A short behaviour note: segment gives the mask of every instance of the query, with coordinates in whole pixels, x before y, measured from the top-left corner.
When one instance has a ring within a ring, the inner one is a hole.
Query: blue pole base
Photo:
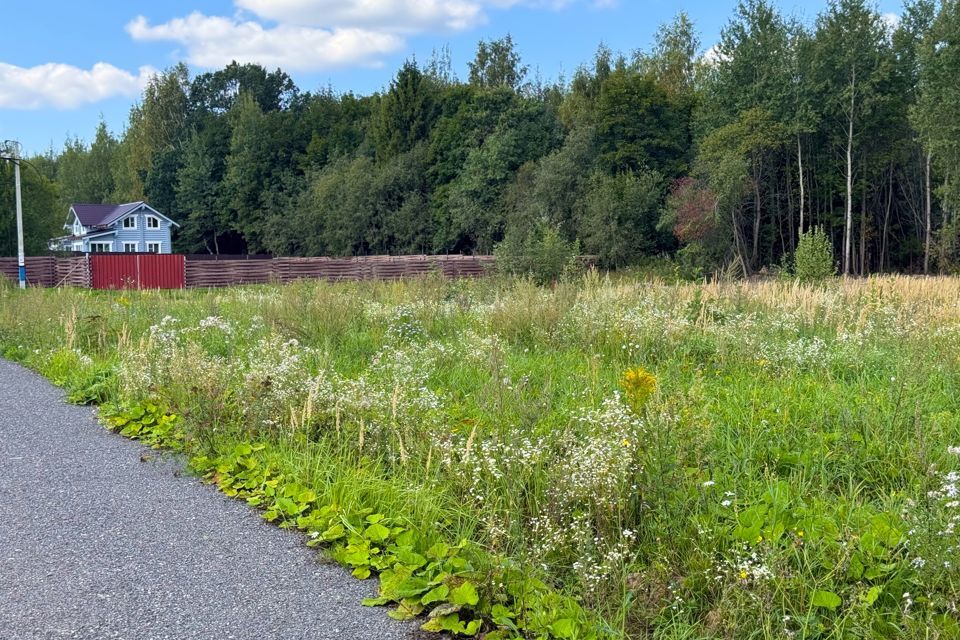
[[[25,265],[19,265],[19,281],[22,287],[26,282],[26,270]]]

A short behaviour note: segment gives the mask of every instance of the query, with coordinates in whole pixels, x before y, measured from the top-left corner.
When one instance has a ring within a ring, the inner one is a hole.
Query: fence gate
[[[169,254],[105,254],[90,254],[91,286],[96,289],[174,289],[185,288],[185,263],[183,255]]]

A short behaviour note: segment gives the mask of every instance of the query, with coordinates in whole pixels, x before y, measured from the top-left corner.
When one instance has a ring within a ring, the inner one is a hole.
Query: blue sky
[[[60,148],[68,135],[90,140],[102,113],[110,129],[119,134],[142,85],[152,73],[184,59],[195,73],[219,67],[234,58],[285,69],[305,91],[330,84],[337,90],[369,93],[385,86],[403,60],[414,54],[425,61],[434,49],[449,45],[456,73],[463,77],[478,40],[512,34],[526,64],[550,81],[590,60],[601,40],[615,50],[648,49],[658,25],[685,9],[696,24],[705,49],[713,44],[736,5],[736,0],[169,0],[162,2],[103,0],[94,3],[60,0],[27,2],[5,2],[2,11],[4,29],[0,41],[0,139],[20,139],[28,153]],[[810,22],[825,5],[825,0],[778,0],[783,12]],[[879,0],[878,7],[882,13],[899,14],[902,0]]]

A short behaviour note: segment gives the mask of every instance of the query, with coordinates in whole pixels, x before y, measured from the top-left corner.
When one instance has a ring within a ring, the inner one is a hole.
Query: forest
[[[816,227],[826,231],[840,274],[956,272],[960,267],[960,1],[910,0],[895,21],[864,0],[831,0],[809,25],[781,12],[768,0],[743,0],[729,19],[717,44],[706,49],[691,18],[683,13],[660,28],[650,49],[616,53],[604,45],[569,77],[546,81],[530,71],[511,36],[479,43],[465,79],[454,73],[449,50],[438,50],[427,60],[408,59],[383,90],[367,96],[328,88],[302,91],[285,71],[238,63],[194,75],[181,63],[154,77],[130,112],[125,130],[117,135],[101,122],[92,141],[70,137],[62,148],[29,158],[23,173],[28,255],[46,253],[47,239],[61,234],[69,203],[146,201],[181,224],[175,247],[185,253],[266,253],[291,256],[493,252],[502,242],[525,248],[556,236],[612,269],[667,255],[693,274],[726,269],[744,275],[788,267],[801,234]],[[0,210],[13,211],[12,166],[0,165]],[[0,216],[0,255],[15,254],[13,216]]]

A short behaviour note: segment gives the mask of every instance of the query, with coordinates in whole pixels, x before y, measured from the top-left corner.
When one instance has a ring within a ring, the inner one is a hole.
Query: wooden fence
[[[347,258],[266,258],[250,256],[185,256],[185,283],[188,288],[219,287],[246,284],[283,283],[306,279],[321,279],[333,281],[393,280],[437,273],[450,278],[479,277],[490,273],[494,266],[494,256],[430,255],[410,256],[374,256]],[[88,255],[66,257],[30,257],[26,259],[28,285],[48,287],[63,286],[89,287],[95,279]],[[16,258],[0,258],[0,273],[15,281],[17,277]]]
[[[63,286],[88,287],[90,283],[90,274],[89,263],[86,256],[58,257],[50,256],[26,257],[25,262],[28,284],[32,286],[54,287]],[[18,280],[18,264],[16,258],[0,257],[0,275],[7,277],[15,282]]]
[[[415,256],[374,256],[347,258],[329,258],[323,257],[234,260],[186,259],[186,287],[211,287],[275,282],[284,283],[307,279],[320,279],[333,281],[390,280],[420,276],[432,273],[438,273],[451,278],[484,276],[494,267],[494,258],[490,256],[437,256],[419,255]]]

